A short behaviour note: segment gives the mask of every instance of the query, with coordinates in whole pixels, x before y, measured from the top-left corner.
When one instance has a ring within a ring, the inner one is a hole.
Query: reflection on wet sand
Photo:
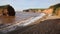
[[[0,25],[2,23],[3,24],[14,23],[15,19],[15,17],[13,16],[3,16],[1,17],[0,18]]]
[[[11,32],[12,31],[20,29],[23,27],[29,26],[39,23],[41,18],[42,18],[47,14],[41,13],[30,13],[22,12],[18,12],[18,14],[17,12],[15,16],[1,16],[0,19],[0,31],[3,33]]]
[[[34,13],[31,14],[29,13],[18,12],[17,11],[16,16],[0,16],[0,28],[2,26],[3,27],[16,23],[21,23],[19,22],[24,21],[32,17],[35,17],[39,15],[40,14]]]

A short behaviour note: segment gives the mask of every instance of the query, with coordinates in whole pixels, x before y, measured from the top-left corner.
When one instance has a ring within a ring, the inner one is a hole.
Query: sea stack
[[[4,6],[0,6],[0,16],[15,16],[15,11],[13,7],[9,5],[2,5]]]

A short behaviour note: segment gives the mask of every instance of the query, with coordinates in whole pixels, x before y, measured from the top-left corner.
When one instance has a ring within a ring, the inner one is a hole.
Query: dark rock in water
[[[1,27],[3,24],[0,24]]]
[[[5,6],[0,6],[0,13],[1,15],[10,16],[15,16],[15,11],[13,7],[9,5],[3,5]]]

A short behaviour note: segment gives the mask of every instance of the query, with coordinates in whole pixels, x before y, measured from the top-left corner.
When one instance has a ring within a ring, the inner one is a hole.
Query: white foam
[[[43,16],[47,15],[43,13],[40,14],[40,15],[34,18],[27,20],[26,23],[23,24],[23,26],[28,26],[26,25],[32,24],[36,21],[42,18],[43,18]]]

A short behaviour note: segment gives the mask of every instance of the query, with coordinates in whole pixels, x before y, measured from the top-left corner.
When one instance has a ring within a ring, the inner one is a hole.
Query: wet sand
[[[51,20],[46,20],[42,22],[40,22],[40,24],[35,25],[22,32],[18,34],[60,34],[60,19],[49,19]]]
[[[38,16],[40,14],[33,13],[29,13],[21,12],[17,12],[15,16],[0,16],[0,24],[3,23],[4,24],[8,24],[18,22],[29,19],[29,18]]]
[[[20,23],[21,23],[21,21],[24,21],[30,19],[32,16],[34,18],[40,15],[40,13],[25,13],[25,12],[21,12],[22,13],[18,12],[18,13],[16,13],[16,16],[0,16],[0,31],[2,31],[3,33],[6,33],[9,32],[10,29],[11,27],[11,30],[17,30],[17,29],[20,29],[22,32],[23,30],[25,30],[25,29],[23,29],[21,30],[20,26],[21,24]],[[18,28],[16,29],[16,28]],[[19,25],[18,24],[19,24]],[[18,26],[17,25],[18,25]],[[21,27],[22,27],[22,26]]]
[[[38,22],[37,24],[38,20],[35,25],[33,25],[21,28],[22,27],[18,27],[18,30],[12,31],[7,34],[60,34],[60,18],[57,19],[50,19],[43,21],[42,20],[39,24]],[[29,19],[31,17],[35,17],[39,15],[36,13],[37,14],[33,13],[34,14],[28,13],[17,13],[15,17],[9,16],[11,17],[5,17],[7,16],[3,17],[0,17],[0,23],[7,24],[19,22],[25,20]],[[39,21],[40,21],[40,20],[39,19]]]

